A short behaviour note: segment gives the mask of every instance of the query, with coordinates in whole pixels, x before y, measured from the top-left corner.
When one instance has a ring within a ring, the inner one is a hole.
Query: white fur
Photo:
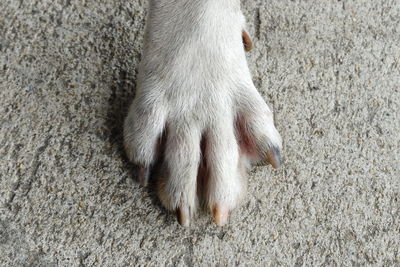
[[[196,191],[196,182],[198,166],[201,158],[200,141],[203,135],[207,141],[206,158],[210,173],[206,199],[209,207],[219,203],[231,210],[236,206],[243,191],[241,165],[246,165],[248,158],[240,153],[235,130],[235,119],[239,113],[246,117],[249,123],[249,128],[260,141],[281,149],[281,138],[274,126],[272,113],[254,87],[248,67],[242,41],[242,32],[245,27],[245,20],[240,8],[240,0],[150,0],[150,6],[143,54],[139,69],[138,84],[135,97],[125,121],[124,132],[125,146],[129,157],[134,163],[147,166],[154,162],[158,139],[164,130],[168,130],[165,157],[168,174],[160,197],[164,205],[173,211],[181,205],[194,212],[197,204]]]

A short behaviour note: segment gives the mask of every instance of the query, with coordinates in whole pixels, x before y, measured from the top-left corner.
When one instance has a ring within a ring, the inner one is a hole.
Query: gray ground
[[[192,228],[184,229],[160,205],[153,194],[136,183],[131,165],[127,162],[121,148],[122,121],[135,90],[135,82],[142,44],[146,4],[145,0],[56,0],[0,0],[0,266],[121,266],[138,264],[163,265],[219,264],[307,266],[348,265],[400,266],[400,156],[400,1],[350,0],[293,1],[285,0],[245,0],[243,6],[256,47],[248,56],[256,85],[275,112],[277,126],[284,139],[284,166],[276,172],[269,167],[254,167],[249,178],[249,191],[243,206],[234,213],[228,226],[221,228],[214,225],[206,214],[201,214]]]

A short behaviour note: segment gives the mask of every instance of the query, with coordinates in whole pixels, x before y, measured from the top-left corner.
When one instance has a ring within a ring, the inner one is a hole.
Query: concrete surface
[[[233,214],[230,224],[222,228],[215,226],[206,214],[200,214],[195,225],[188,229],[181,228],[172,216],[162,209],[153,194],[136,184],[131,166],[126,160],[121,148],[122,120],[133,95],[143,37],[146,0],[99,0],[1,0],[0,8],[0,266],[78,266],[195,265],[347,266],[351,265],[400,266],[400,226],[400,133],[400,1],[350,0],[293,1],[285,0],[245,0],[243,6],[256,47],[248,56],[256,84],[274,110],[278,127],[285,141],[284,148],[285,165],[276,172],[269,167],[254,167],[249,178],[249,191],[244,205]]]

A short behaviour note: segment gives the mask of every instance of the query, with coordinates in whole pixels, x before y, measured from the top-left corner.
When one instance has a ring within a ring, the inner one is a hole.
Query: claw
[[[272,146],[268,152],[267,153],[267,158],[268,162],[272,165],[273,168],[277,168],[282,164],[282,160],[281,155],[279,148]]]
[[[137,176],[139,181],[142,186],[147,186],[149,180],[150,174],[150,168],[148,167],[139,166],[138,168],[137,166]]]
[[[225,225],[228,221],[229,214],[229,210],[225,207],[221,205],[216,204],[212,210],[214,221],[217,225],[221,226]]]
[[[248,52],[252,50],[253,46],[252,40],[251,39],[249,35],[246,31],[242,31],[242,38],[245,51]]]
[[[185,205],[181,205],[177,210],[177,217],[179,224],[183,226],[183,227],[187,227],[190,226],[190,212],[189,208],[184,206]]]

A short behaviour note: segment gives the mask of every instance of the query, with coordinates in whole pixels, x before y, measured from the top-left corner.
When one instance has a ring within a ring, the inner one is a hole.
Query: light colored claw
[[[147,186],[149,180],[150,172],[150,168],[148,167],[139,166],[138,168],[137,166],[137,176],[139,181],[142,186]]]
[[[228,221],[229,215],[229,210],[228,208],[223,206],[223,205],[216,204],[212,210],[214,221],[217,225],[221,226],[225,225]]]
[[[269,151],[267,153],[267,157],[268,161],[272,166],[273,168],[277,168],[282,164],[282,160],[280,151],[279,149],[275,147],[271,147]]]
[[[179,224],[185,227],[189,227],[190,225],[190,212],[189,208],[184,206],[185,205],[181,205],[177,210],[177,219],[179,223]]]

